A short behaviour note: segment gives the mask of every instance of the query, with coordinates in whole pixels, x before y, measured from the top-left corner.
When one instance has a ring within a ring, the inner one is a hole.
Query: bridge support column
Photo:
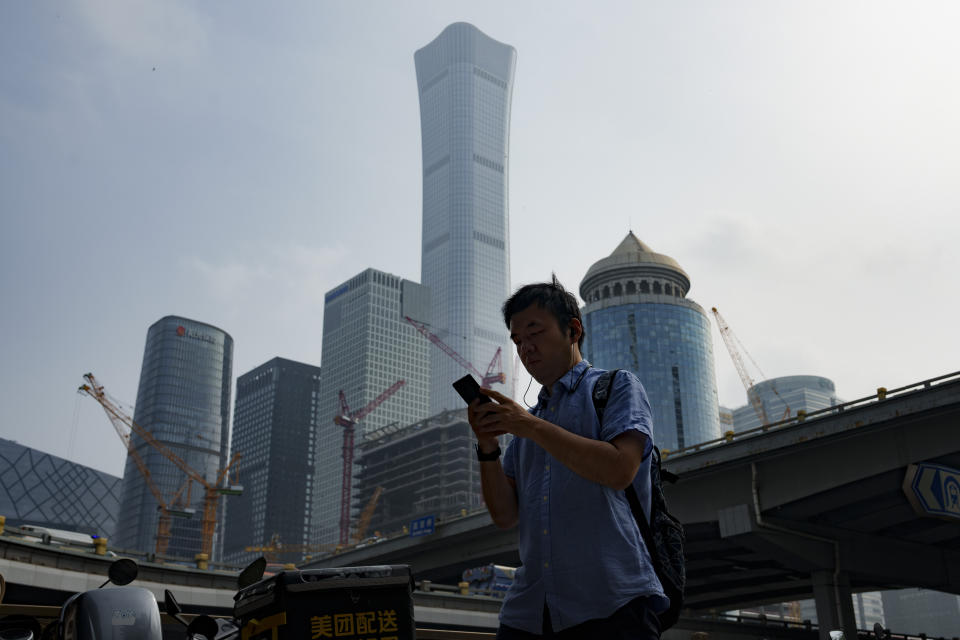
[[[837,577],[833,571],[824,570],[812,572],[812,582],[819,628],[819,640],[830,640],[829,630],[843,630],[846,640],[856,640],[857,636],[856,624],[849,580],[847,574],[842,572]]]

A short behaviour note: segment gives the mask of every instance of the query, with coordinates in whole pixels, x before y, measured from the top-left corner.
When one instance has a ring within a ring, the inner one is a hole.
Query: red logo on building
[[[178,326],[176,330],[177,335],[181,337],[185,335],[186,331],[184,327],[182,326]]]

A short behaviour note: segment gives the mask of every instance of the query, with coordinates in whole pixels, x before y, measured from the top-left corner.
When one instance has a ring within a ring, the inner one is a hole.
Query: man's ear
[[[571,318],[569,326],[570,332],[570,336],[572,340],[572,343],[577,343],[582,335],[583,333],[583,328],[581,322],[575,318]]]

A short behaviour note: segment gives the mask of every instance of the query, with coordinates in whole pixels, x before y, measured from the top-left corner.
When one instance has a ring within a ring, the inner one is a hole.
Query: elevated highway
[[[916,512],[902,487],[910,465],[932,463],[960,470],[960,371],[759,429],[668,455],[664,465],[682,479],[665,489],[670,508],[687,527],[688,583],[686,605],[692,610],[724,610],[746,605],[815,597],[822,628],[843,628],[854,638],[851,591],[919,587],[960,594],[960,518],[941,519]],[[310,567],[394,562],[411,564],[419,577],[451,582],[463,568],[489,562],[517,565],[516,532],[497,530],[482,511],[438,524],[435,534],[422,538],[397,538],[306,564]]]

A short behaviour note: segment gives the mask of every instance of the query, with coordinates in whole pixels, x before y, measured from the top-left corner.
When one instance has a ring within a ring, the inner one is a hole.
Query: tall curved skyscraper
[[[647,391],[653,413],[655,442],[662,449],[674,450],[720,437],[718,405],[710,323],[704,309],[685,297],[690,287],[689,277],[674,259],[654,252],[630,232],[611,255],[593,264],[580,284],[580,297],[587,302],[582,310],[585,327],[584,356],[595,366],[605,369],[628,369],[637,375]]]
[[[137,396],[134,420],[212,484],[216,484],[218,470],[226,466],[229,447],[230,409],[233,340],[229,334],[212,325],[176,316],[166,316],[152,325],[148,331]],[[158,521],[157,502],[132,458],[128,455],[123,476],[120,506],[113,546],[121,549],[154,552]],[[194,483],[190,491],[192,502],[189,506],[197,511],[190,519],[172,518],[172,531],[166,555],[192,558],[199,552],[204,489]],[[164,498],[170,501],[185,484],[186,475],[155,448],[134,434],[132,441]]]
[[[483,373],[501,347],[503,371],[506,375],[505,384],[492,387],[509,393],[513,371],[513,351],[499,308],[510,293],[508,192],[508,157],[510,112],[516,52],[513,47],[493,40],[468,23],[450,24],[434,41],[414,53],[420,103],[423,171],[423,201],[421,283],[431,289],[431,331]],[[431,348],[431,414],[464,405],[450,385],[466,373],[462,366],[438,348]]]

